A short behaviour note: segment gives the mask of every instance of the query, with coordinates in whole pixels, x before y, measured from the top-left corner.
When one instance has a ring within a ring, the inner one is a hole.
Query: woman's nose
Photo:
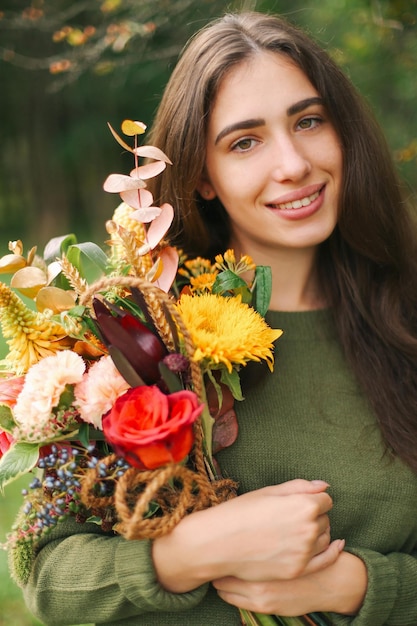
[[[303,151],[294,138],[286,136],[278,139],[274,144],[273,154],[271,154],[271,164],[273,177],[280,182],[287,180],[294,181],[301,180],[310,173],[312,168],[310,157]]]

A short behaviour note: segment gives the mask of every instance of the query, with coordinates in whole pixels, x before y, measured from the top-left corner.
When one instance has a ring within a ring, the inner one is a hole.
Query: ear
[[[196,189],[203,199],[208,200],[213,200],[217,195],[213,187],[210,182],[204,174],[197,185]]]

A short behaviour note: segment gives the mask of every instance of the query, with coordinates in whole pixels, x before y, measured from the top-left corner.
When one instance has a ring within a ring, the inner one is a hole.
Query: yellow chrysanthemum
[[[272,371],[273,367],[273,342],[281,336],[282,331],[277,329],[271,329],[262,317],[253,309],[241,301],[240,297],[227,298],[211,294],[204,294],[200,296],[183,295],[176,305],[194,344],[196,348],[193,359],[201,363],[203,369],[218,368],[224,365],[230,373],[234,366],[244,366],[249,361],[256,361],[265,360]]]
[[[28,308],[18,296],[4,283],[0,283],[0,323],[3,336],[7,342],[9,349],[6,360],[10,367],[17,373],[25,373],[31,366],[47,356],[54,354],[59,350],[67,347],[65,340],[67,336],[65,329],[61,325],[51,320],[46,314],[36,312]]]

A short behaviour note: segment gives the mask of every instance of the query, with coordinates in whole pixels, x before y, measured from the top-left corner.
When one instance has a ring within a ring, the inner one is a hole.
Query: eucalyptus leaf
[[[5,486],[28,472],[35,467],[39,457],[39,452],[40,444],[19,442],[21,443],[16,443],[4,454],[0,460],[0,491],[2,492]]]
[[[14,428],[15,428],[16,424],[13,418],[13,414],[9,406],[5,405],[0,405],[0,428],[4,431],[11,433]]]
[[[252,306],[263,318],[268,310],[270,302],[272,287],[272,274],[270,266],[256,266],[253,295]]]

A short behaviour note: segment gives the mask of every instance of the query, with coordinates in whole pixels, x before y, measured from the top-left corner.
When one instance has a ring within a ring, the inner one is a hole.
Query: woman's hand
[[[286,616],[295,616],[318,611],[330,611],[348,615],[355,615],[362,605],[367,586],[367,572],[364,563],[357,557],[347,552],[340,552],[333,563],[324,569],[290,580],[278,580],[255,583],[237,578],[229,577],[213,581],[214,586],[223,600],[235,606],[256,612]],[[343,547],[342,540],[339,545],[334,541],[334,549]]]
[[[279,485],[268,487],[248,493],[209,509],[191,514],[183,519],[169,535],[156,540],[153,545],[153,557],[158,577],[162,585],[170,591],[178,593],[188,591],[205,582],[226,577],[233,577],[252,582],[261,581],[289,580],[316,571],[334,562],[338,555],[337,543],[330,545],[330,537],[328,513],[332,506],[332,500],[325,491],[328,485],[322,481],[295,480]]]

